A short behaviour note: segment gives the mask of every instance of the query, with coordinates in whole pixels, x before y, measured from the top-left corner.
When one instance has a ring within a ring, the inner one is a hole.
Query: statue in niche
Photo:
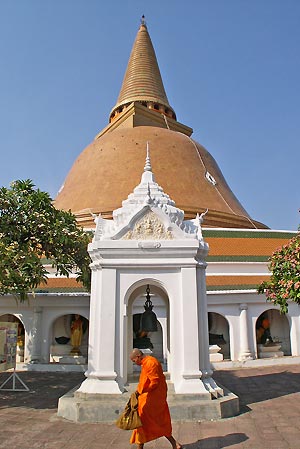
[[[19,347],[23,347],[24,346],[25,336],[24,328],[22,324],[20,323],[18,323],[18,329],[17,344]]]
[[[209,314],[208,312],[208,320],[209,338],[209,345],[219,345],[221,346],[226,344],[223,334],[216,334],[211,332],[211,329],[213,325],[213,317],[210,312]]]
[[[133,342],[133,348],[144,349],[153,349],[153,345],[149,337],[148,336],[148,332],[141,330],[140,329],[141,314],[135,314],[133,317],[133,331],[134,335]]]
[[[79,350],[81,344],[83,333],[83,323],[82,318],[80,315],[76,314],[75,313],[74,318],[71,322],[71,343],[72,347],[71,354],[79,355],[81,354],[80,349]]]
[[[25,337],[25,333],[23,325],[20,323],[18,323],[18,327],[17,346],[17,356],[19,356],[19,360],[20,362],[24,362],[24,349]]]
[[[260,321],[259,319],[256,328],[257,343],[260,344],[265,344],[272,343],[273,341],[270,330],[270,322],[268,318],[266,317],[262,317]]]
[[[133,338],[133,346],[134,348],[143,349],[153,349],[153,345],[149,337],[148,338],[148,333],[144,331],[139,331],[135,333],[135,338]]]

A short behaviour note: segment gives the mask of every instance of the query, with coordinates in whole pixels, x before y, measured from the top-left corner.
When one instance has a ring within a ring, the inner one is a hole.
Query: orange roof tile
[[[280,238],[224,238],[206,237],[205,239],[209,245],[210,248],[209,253],[210,256],[221,255],[230,255],[232,256],[237,255],[241,255],[270,256],[275,250],[279,248],[290,239],[284,238],[280,239]]]
[[[271,277],[267,275],[266,276],[262,275],[237,276],[231,275],[233,276],[222,276],[224,275],[216,276],[210,276],[208,275],[206,279],[207,286],[219,286],[244,285],[258,285],[263,281],[267,280]]]

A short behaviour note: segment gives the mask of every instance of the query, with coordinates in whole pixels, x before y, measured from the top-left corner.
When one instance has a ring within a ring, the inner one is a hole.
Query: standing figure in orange
[[[79,314],[75,314],[75,318],[74,319],[71,323],[71,343],[72,347],[71,354],[80,354],[80,350],[79,348],[81,344],[83,332],[83,324],[81,316]]]
[[[135,348],[132,352],[130,358],[134,363],[142,367],[139,382],[137,389],[138,397],[138,410],[143,426],[133,430],[130,443],[138,445],[138,449],[143,449],[145,443],[164,436],[168,439],[171,444],[173,449],[182,449],[182,446],[176,441],[172,435],[172,428],[169,408],[167,402],[167,386],[161,365],[155,357],[144,355],[140,349]]]

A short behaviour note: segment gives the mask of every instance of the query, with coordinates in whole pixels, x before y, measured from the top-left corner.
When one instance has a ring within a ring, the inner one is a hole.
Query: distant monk
[[[171,444],[173,449],[182,449],[182,446],[172,437],[172,428],[170,414],[167,402],[167,386],[161,365],[157,359],[152,356],[148,356],[142,353],[139,349],[135,348],[132,352],[130,358],[135,364],[142,367],[139,382],[137,389],[139,403],[138,408],[139,415],[143,424],[142,426],[134,430],[130,439],[130,443],[138,445],[138,449],[143,449],[145,443],[164,436],[168,439]]]

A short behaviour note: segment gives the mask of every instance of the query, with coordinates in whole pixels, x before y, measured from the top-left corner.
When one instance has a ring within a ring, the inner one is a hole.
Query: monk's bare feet
[[[166,437],[171,444],[173,449],[183,449],[182,445],[175,440],[173,436],[169,437]]]

